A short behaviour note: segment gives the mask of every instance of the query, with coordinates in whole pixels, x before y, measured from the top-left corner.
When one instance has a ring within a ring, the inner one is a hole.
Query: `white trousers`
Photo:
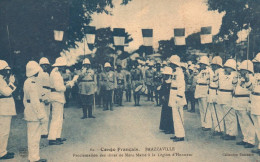
[[[40,122],[35,122],[27,121],[27,128],[28,144],[28,160],[31,162],[40,160],[40,156],[39,153],[40,147],[41,131],[41,126]]]
[[[255,131],[254,126],[249,116],[248,115],[246,110],[236,110],[236,113],[238,117],[238,121],[241,128],[241,131],[243,135],[243,141],[254,145],[255,143]]]
[[[175,105],[177,106],[172,108],[173,120],[174,124],[175,136],[180,138],[185,137],[184,123],[183,110],[183,106],[179,106]]]
[[[8,141],[10,131],[11,123],[12,116],[8,116],[0,115],[0,157],[2,157],[7,154],[7,149],[6,151],[7,147]]]
[[[50,110],[50,104],[46,105],[44,105],[44,106],[46,113],[47,117],[47,121],[44,121],[42,124],[42,130],[41,134],[44,135],[48,135],[49,129],[49,124]]]
[[[224,129],[225,120],[223,118],[225,114],[224,113],[224,106],[226,105],[220,104],[216,104],[216,106],[217,114],[219,119],[220,125],[219,123],[221,131],[221,132],[225,132],[224,131],[225,127]]]
[[[221,110],[217,105],[216,103],[212,104],[214,103],[209,103],[209,109],[211,113],[212,121],[212,125],[213,129],[216,129],[213,131],[220,132],[224,132],[224,124],[223,120],[221,123],[219,123],[221,120],[223,116],[223,115],[222,111],[219,110]]]
[[[237,119],[236,114],[234,109],[229,106],[225,105],[223,105],[224,115],[226,115],[225,120],[224,118],[226,130],[226,134],[232,136],[237,136]]]
[[[64,104],[57,102],[53,102],[52,105],[52,117],[50,125],[49,135],[48,136],[48,140],[56,140],[57,138],[61,138],[62,127],[63,121],[63,116]]]
[[[255,130],[257,137],[258,141],[260,141],[260,119],[260,115],[257,115],[251,114],[252,119],[254,123]],[[260,142],[258,144],[258,149],[260,149]]]
[[[201,98],[198,98],[198,101],[200,113],[201,122],[201,126],[205,128],[211,128],[212,126],[212,122],[210,109],[207,106],[207,98],[205,97]],[[205,117],[205,121],[204,119]]]

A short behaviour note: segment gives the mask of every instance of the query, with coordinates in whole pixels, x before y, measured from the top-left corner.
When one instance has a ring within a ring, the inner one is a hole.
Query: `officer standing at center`
[[[183,106],[186,105],[185,90],[185,84],[184,75],[182,70],[180,67],[180,60],[179,56],[175,55],[172,55],[170,59],[170,65],[173,70],[173,74],[172,78],[171,85],[169,100],[168,106],[171,107],[172,107],[173,121],[175,132],[175,137],[171,138],[175,142],[184,141],[185,136],[184,123],[183,110]]]
[[[41,124],[46,122],[47,120],[47,116],[44,107],[44,105],[40,103],[43,102],[42,97],[42,92],[41,94],[42,89],[41,85],[38,81],[37,77],[41,68],[37,62],[33,61],[29,61],[27,65],[26,66],[26,74],[27,78],[24,84],[24,97],[23,101],[25,108],[24,113],[24,117],[27,122],[27,126],[28,146],[28,160],[31,162],[39,161],[40,162],[44,162],[48,160],[44,159],[40,159],[39,150],[40,152],[40,142],[42,130],[42,128]]]
[[[12,94],[15,90],[16,88],[13,83],[15,79],[12,76],[13,79],[9,79],[10,68],[6,61],[2,60],[0,60],[0,160],[9,159],[15,158],[14,157],[14,153],[10,152],[7,152],[7,147],[10,130],[11,124],[12,116],[16,115],[15,104]]]
[[[69,85],[64,86],[64,81],[61,74],[65,72],[65,68],[67,64],[66,58],[60,57],[56,59],[55,64],[53,64],[54,69],[52,71],[50,75],[50,81],[52,90],[51,91],[51,98],[50,96],[52,103],[52,119],[50,125],[49,136],[48,134],[49,145],[59,145],[64,143],[62,142],[67,140],[65,138],[61,138],[62,129],[63,121],[63,115],[65,100],[64,92],[66,91],[66,86],[71,86]]]
[[[48,99],[48,103],[47,101],[44,103],[42,102],[43,106],[44,105],[47,117],[47,121],[44,123],[42,123],[42,138],[47,138],[48,136],[49,131],[49,127],[50,109],[50,101],[49,99],[51,91],[50,84],[50,71],[51,69],[49,61],[47,58],[44,57],[40,59],[39,63],[42,69],[39,73],[38,78],[37,76],[39,84],[41,85],[43,89],[42,88],[42,93],[46,99]]]
[[[94,102],[94,95],[97,88],[96,77],[94,72],[95,71],[91,69],[91,64],[89,59],[87,58],[83,60],[82,70],[80,75],[79,76],[78,80],[79,84],[79,90],[81,102],[83,109],[83,117],[80,119],[90,118],[94,118],[96,117],[92,115],[93,104]]]

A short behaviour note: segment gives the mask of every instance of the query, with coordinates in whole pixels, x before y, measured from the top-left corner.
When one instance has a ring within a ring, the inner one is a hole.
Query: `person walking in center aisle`
[[[93,104],[94,102],[94,95],[96,91],[97,87],[96,78],[94,71],[91,68],[91,64],[89,59],[87,58],[86,57],[83,61],[82,66],[82,70],[80,74],[78,80],[79,84],[79,92],[82,106],[83,112],[83,116],[81,119],[90,118],[94,118],[96,117],[92,115]]]
[[[161,105],[161,93],[158,92],[161,90],[159,90],[162,84],[162,78],[163,78],[162,76],[161,65],[160,63],[156,63],[156,71],[154,73],[154,79],[153,77],[154,87],[155,95],[156,105],[159,106]]]
[[[161,113],[160,124],[159,129],[163,131],[164,131],[165,134],[174,134],[173,120],[172,113],[172,108],[168,106],[169,100],[170,91],[171,85],[172,73],[173,73],[171,68],[169,67],[165,67],[162,72],[163,78],[163,82],[159,91],[160,95],[162,98],[162,108]]]
[[[148,68],[145,72],[145,81],[148,91],[147,98],[148,96],[147,101],[152,101],[153,103],[153,89],[154,81],[153,83],[154,74],[153,65],[154,65],[152,61],[151,60],[148,64]]]
[[[184,122],[183,111],[183,107],[186,103],[185,94],[185,86],[184,75],[182,70],[180,67],[180,60],[179,56],[175,55],[172,55],[170,59],[170,65],[173,70],[173,74],[171,84],[171,88],[170,93],[168,106],[171,107],[172,107],[172,111],[174,124],[175,133],[175,137],[172,138],[174,142],[184,141],[185,135]]]
[[[234,86],[238,83],[237,82],[236,61],[233,59],[228,59],[224,65],[224,67],[223,65],[224,71],[220,72],[219,75],[219,87],[217,91],[217,106],[219,110],[223,112],[219,114],[218,114],[220,119],[223,121],[221,122],[220,120],[221,129],[222,130],[223,125],[221,124],[225,124],[225,126],[226,134],[221,137],[222,139],[227,140],[234,140],[236,139],[237,131],[237,121],[235,113],[235,110],[231,107],[232,101],[232,95],[234,90]]]
[[[232,108],[234,108],[237,116],[238,118],[238,122],[240,126],[243,137],[242,141],[235,143],[238,145],[242,145],[246,148],[253,148],[255,143],[255,133],[254,126],[251,120],[248,112],[249,112],[248,106],[249,104],[250,96],[251,92],[249,88],[250,88],[251,84],[252,84],[253,78],[252,74],[254,73],[253,64],[250,60],[244,60],[239,67],[239,73],[238,82],[236,85],[233,97],[232,104]]]
[[[47,118],[46,117],[47,121],[44,123],[42,123],[42,133],[41,137],[43,138],[47,138],[48,136],[49,131],[49,127],[50,109],[50,99],[49,99],[51,91],[50,84],[50,71],[51,69],[49,61],[47,58],[44,57],[40,59],[39,63],[42,69],[39,73],[38,78],[37,76],[39,84],[42,86],[42,93],[45,97],[47,101],[46,103],[42,102],[42,103],[44,106],[46,112]]]
[[[209,64],[209,60],[207,56],[202,56],[199,61],[200,68],[200,72],[197,77],[197,80],[195,92],[195,98],[199,99],[198,100],[199,107],[200,111],[200,117],[202,129],[204,131],[208,131],[210,130],[212,126],[211,113],[208,107],[207,100],[208,89],[209,79],[209,70],[208,68]]]
[[[138,64],[138,63],[139,62],[135,61],[133,67],[133,69],[131,69],[131,79],[132,79],[131,81],[133,90],[133,94],[135,103],[135,106],[140,106],[140,93],[138,92],[136,92],[136,88],[140,85],[144,84],[143,79],[142,71],[141,70],[137,68]]]
[[[126,78],[125,74],[122,70],[122,66],[121,65],[117,65],[117,70],[115,74],[116,75],[117,87],[115,90],[115,94],[117,102],[119,106],[123,106],[122,103],[123,96],[123,92],[126,86]]]
[[[51,95],[50,95],[52,106],[52,118],[50,124],[50,128],[48,137],[49,143],[49,145],[58,145],[63,144],[63,142],[67,140],[65,138],[61,138],[63,121],[64,111],[65,98],[64,93],[66,91],[66,87],[72,87],[68,83],[65,87],[64,82],[61,73],[64,73],[67,62],[65,58],[61,57],[58,57],[53,65],[54,68],[50,75],[51,91]]]
[[[255,72],[253,79],[252,86],[251,84],[250,88],[252,91],[250,98],[251,96],[251,116],[254,123],[254,126],[256,134],[258,141],[258,145],[257,149],[252,150],[252,153],[256,153],[260,156],[260,119],[260,107],[259,109],[260,101],[260,54],[259,52],[253,60]],[[246,81],[250,81],[247,76],[246,77]],[[249,87],[250,83],[247,82],[246,83]]]
[[[110,63],[106,62],[104,66],[105,71],[102,73],[101,80],[103,82],[104,88],[104,106],[105,106],[103,110],[105,110],[103,111],[109,110],[109,106],[110,108],[110,110],[113,111],[113,104],[112,100],[113,96],[113,92],[116,87],[116,78],[115,73],[111,70],[111,66]]]
[[[11,75],[10,77],[10,71],[11,69],[5,60],[0,60],[0,160],[11,159],[15,158],[14,157],[14,153],[10,152],[7,152],[7,148],[10,131],[12,116],[16,115],[15,103],[12,94],[16,89],[16,86],[14,85],[15,79],[15,77]]]
[[[208,106],[209,111],[210,109],[212,120],[213,131],[213,136],[219,136],[223,135],[224,129],[225,128],[221,126],[219,122],[221,121],[220,115],[221,116],[223,116],[221,111],[220,110],[217,106],[217,91],[219,83],[219,74],[222,70],[223,72],[222,65],[222,58],[219,56],[215,56],[212,60],[211,67],[209,70],[210,79],[208,95],[208,100],[207,98]]]
[[[37,77],[41,68],[37,62],[33,61],[29,61],[27,65],[26,66],[26,74],[27,78],[24,84],[24,97],[23,102],[25,107],[24,114],[24,118],[27,122],[27,126],[28,146],[28,160],[31,162],[39,161],[40,162],[45,162],[48,160],[44,159],[40,159],[40,153],[39,155],[40,147],[40,142],[42,130],[42,128],[41,124],[46,122],[47,120],[47,116],[44,108],[44,104],[40,103],[45,101],[42,100],[42,86],[38,81]]]

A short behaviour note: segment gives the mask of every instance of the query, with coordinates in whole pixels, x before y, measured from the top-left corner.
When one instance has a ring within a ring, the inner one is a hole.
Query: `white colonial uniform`
[[[50,124],[50,128],[48,138],[48,140],[56,140],[57,138],[61,138],[62,127],[63,121],[63,112],[64,108],[65,100],[64,92],[66,91],[66,86],[64,85],[64,81],[60,72],[59,72],[57,67],[55,67],[52,71],[50,75],[50,82],[52,90],[50,97],[52,104],[52,119]]]
[[[237,134],[237,121],[235,113],[235,110],[231,107],[232,103],[232,96],[234,89],[235,84],[236,86],[237,80],[237,73],[238,72],[234,71],[229,75],[225,75],[224,71],[223,70],[220,74],[219,72],[219,88],[217,92],[217,103],[218,109],[223,112],[219,114],[218,114],[220,119],[224,119],[222,118],[226,115],[225,119],[221,122],[221,130],[224,130],[224,122],[225,124],[226,130],[226,134],[232,136],[236,136]]]
[[[50,75],[46,72],[43,71],[39,72],[37,79],[38,80],[37,82],[41,85],[42,89],[41,94],[42,92],[43,97],[45,98],[44,100],[50,101],[50,95],[51,91],[50,84]],[[42,135],[48,135],[49,130],[48,125],[49,125],[50,109],[50,103],[45,102],[47,103],[42,102],[42,103],[44,106],[46,113],[47,117],[47,121],[44,123],[42,123]]]
[[[252,92],[250,98],[251,96],[251,116],[254,123],[255,131],[259,142],[260,140],[260,73],[255,73],[252,86]],[[260,149],[260,141],[258,144],[258,149]]]
[[[201,125],[204,128],[211,128],[212,126],[211,113],[209,108],[208,107],[207,102],[208,88],[210,77],[210,71],[208,67],[207,69],[203,70],[201,70],[199,74],[197,76],[197,80],[195,92],[195,96],[194,97],[199,100],[198,101],[200,111]],[[205,117],[205,121],[204,119]]]
[[[24,97],[23,102],[25,107],[24,114],[24,118],[27,122],[27,126],[28,146],[28,153],[29,153],[28,157],[29,161],[36,161],[40,160],[39,150],[40,150],[41,127],[41,123],[46,121],[47,118],[45,110],[43,104],[41,103],[42,101],[41,87],[39,83],[38,84],[35,77],[30,77],[25,81],[24,86]]]
[[[179,138],[185,137],[184,123],[183,110],[183,106],[187,104],[186,102],[185,93],[185,84],[184,75],[182,69],[179,67],[177,67],[175,71],[173,73],[171,85],[169,100],[169,104],[168,102],[169,107],[172,107],[172,111],[174,123],[175,132],[175,136]]]
[[[222,130],[219,124],[220,120],[221,120],[220,116],[224,116],[219,114],[222,114],[222,111],[219,110],[217,106],[217,92],[219,81],[219,73],[224,71],[223,70],[222,68],[218,69],[214,72],[211,68],[209,71],[210,78],[208,95],[207,99],[208,105],[208,109],[210,110],[212,119],[212,125],[215,130],[213,131],[220,132],[224,132],[223,127]]]
[[[232,109],[233,107],[236,111],[236,112],[243,136],[243,141],[247,143],[249,143],[253,145],[255,144],[255,132],[253,124],[250,118],[247,113],[249,106],[249,99],[251,91],[249,89],[252,84],[252,77],[250,77],[250,79],[248,83],[245,83],[244,78],[241,77],[241,75],[238,79],[238,82],[235,88],[234,94],[232,102]]]
[[[15,104],[14,100],[12,96],[13,90],[12,88],[8,86],[7,82],[5,80],[1,74],[0,76],[0,157],[2,157],[6,155],[7,153],[7,147],[9,135],[10,131],[11,123],[12,116],[16,115]]]

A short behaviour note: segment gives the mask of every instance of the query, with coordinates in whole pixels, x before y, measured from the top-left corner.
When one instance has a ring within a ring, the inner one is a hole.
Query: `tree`
[[[113,0],[14,0],[0,0],[0,7],[0,59],[4,59],[13,64],[19,64],[23,67],[27,61],[32,59],[38,61],[40,57],[45,56],[49,58],[53,62],[59,55],[61,51],[78,46],[74,43],[82,40],[84,36],[84,27],[88,25],[92,20],[91,15],[94,13],[102,13],[111,14],[106,8],[113,8]],[[62,42],[54,41],[53,30],[64,30],[64,38]],[[122,5],[126,5],[130,0],[122,0]],[[14,51],[19,51],[19,55],[15,55]]]

